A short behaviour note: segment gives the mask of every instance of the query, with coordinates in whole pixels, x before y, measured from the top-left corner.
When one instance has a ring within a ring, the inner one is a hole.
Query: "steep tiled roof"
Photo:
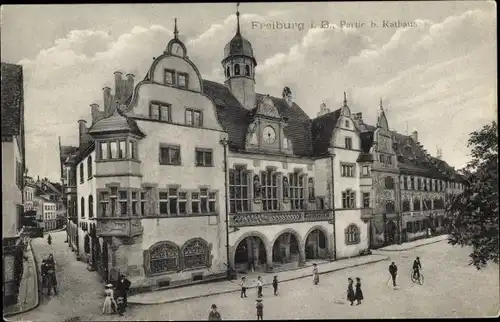
[[[210,97],[216,105],[217,111],[217,116],[224,130],[228,132],[230,143],[229,147],[233,150],[244,150],[246,133],[248,125],[251,120],[251,112],[244,108],[232,94],[226,86],[212,81],[203,80],[204,93]],[[312,152],[310,147],[311,143],[310,120],[306,113],[294,102],[290,107],[285,100],[271,96],[273,103],[278,110],[281,116],[287,120],[287,125],[284,130],[285,135],[291,140],[294,154],[300,156],[311,156]],[[260,101],[264,95],[262,94],[256,94],[256,102]]]
[[[1,69],[1,128],[2,138],[21,134],[21,125],[23,121],[23,73],[22,66],[1,62]]]
[[[125,116],[117,109],[115,109],[115,113],[108,117],[98,121],[92,125],[88,132],[89,134],[96,133],[107,133],[126,132],[130,132],[141,136],[145,136],[135,121]]]
[[[394,132],[393,132],[398,152],[400,156],[398,158],[400,171],[403,173],[420,175],[438,178],[446,178],[429,160],[424,152],[414,141],[411,137]]]
[[[311,130],[312,138],[314,153],[317,156],[327,154],[330,143],[337,121],[340,116],[341,108],[334,111],[323,115],[316,118],[312,120]]]

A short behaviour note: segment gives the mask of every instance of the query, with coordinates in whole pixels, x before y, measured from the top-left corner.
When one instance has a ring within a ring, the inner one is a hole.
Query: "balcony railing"
[[[143,228],[140,220],[135,218],[134,219],[124,218],[103,217],[99,218],[96,218],[97,222],[96,229],[96,235],[101,236],[132,237],[142,235],[143,231]]]
[[[237,227],[254,226],[280,224],[295,223],[305,222],[324,221],[328,221],[333,219],[333,210],[310,210],[308,211],[283,211],[269,212],[247,213],[230,214],[230,221],[229,223],[230,227]]]

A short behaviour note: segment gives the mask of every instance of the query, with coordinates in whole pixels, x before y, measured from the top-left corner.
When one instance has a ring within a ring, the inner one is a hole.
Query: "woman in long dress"
[[[357,305],[360,305],[362,300],[364,299],[363,294],[361,289],[361,285],[360,278],[358,277],[356,277],[355,293],[355,297],[357,301]]]
[[[313,270],[313,279],[314,285],[318,285],[319,281],[319,270],[318,272],[317,264],[314,263],[313,266],[314,267]]]
[[[107,284],[106,287],[105,291],[104,291],[106,296],[104,302],[102,312],[103,310],[103,314],[108,315],[113,314],[117,305],[114,299],[114,295],[113,286],[112,284]]]
[[[353,280],[350,278],[348,278],[348,283],[347,296],[347,300],[351,302],[350,306],[351,305],[352,306],[355,299],[355,295],[353,287]]]

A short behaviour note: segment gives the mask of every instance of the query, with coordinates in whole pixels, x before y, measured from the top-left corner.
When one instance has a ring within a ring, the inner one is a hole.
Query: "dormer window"
[[[349,128],[350,125],[348,120],[345,120],[345,127],[348,128]]]
[[[245,76],[250,76],[250,68],[248,64],[246,65],[245,66]]]
[[[236,64],[234,67],[235,75],[240,75],[240,68],[239,64]]]
[[[174,85],[175,83],[175,71],[173,70],[165,69],[164,79],[164,83],[170,85]]]
[[[203,116],[202,111],[199,111],[192,109],[187,108],[185,112],[185,124],[188,125],[196,127],[202,127],[203,123]]]
[[[178,76],[178,86],[180,87],[187,88],[188,86],[188,74],[186,73],[180,73],[179,71]]]
[[[345,148],[348,149],[352,149],[352,139],[353,138],[347,137],[345,139]]]

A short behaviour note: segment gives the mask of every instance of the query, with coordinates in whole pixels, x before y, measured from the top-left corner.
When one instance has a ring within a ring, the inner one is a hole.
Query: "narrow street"
[[[264,318],[270,319],[387,318],[450,317],[472,317],[495,316],[499,310],[499,267],[493,264],[479,271],[468,265],[469,249],[451,246],[445,242],[439,242],[410,250],[398,252],[384,252],[391,260],[322,275],[318,286],[314,286],[310,277],[280,284],[279,289],[279,296],[273,296],[271,287],[264,288]],[[86,321],[161,320],[206,320],[212,303],[216,303],[224,319],[255,319],[255,290],[249,290],[247,299],[241,299],[238,293],[223,294],[172,303],[153,305],[133,305],[122,318],[116,315],[107,316],[101,315],[101,306],[103,302],[103,289],[96,273],[86,271],[84,262],[76,262],[75,257],[65,242],[65,232],[52,234],[54,244],[48,245],[45,240],[38,239],[33,241],[34,248],[44,257],[53,252],[56,258],[58,279],[60,286],[60,294],[42,302],[38,309],[12,318],[12,320],[53,321],[60,321],[76,317]],[[365,300],[358,306],[350,306],[346,299],[347,278],[360,277]],[[425,279],[424,285],[413,284],[410,279],[411,265],[416,256],[421,257]],[[391,261],[395,261],[399,269],[397,289],[393,289],[388,280],[388,266]],[[181,287],[171,292],[183,292]]]
[[[82,320],[86,320],[94,315],[100,315],[103,301],[103,293],[104,289],[97,273],[87,271],[85,263],[77,261],[75,255],[64,241],[66,240],[66,231],[59,231],[61,232],[51,233],[52,239],[52,244],[48,246],[46,234],[43,238],[37,238],[32,240],[32,246],[39,265],[41,264],[42,259],[53,253],[56,261],[56,270],[58,285],[58,295],[43,296],[38,308],[20,315],[13,317],[12,320],[51,321],[59,321],[75,317],[79,317]]]

